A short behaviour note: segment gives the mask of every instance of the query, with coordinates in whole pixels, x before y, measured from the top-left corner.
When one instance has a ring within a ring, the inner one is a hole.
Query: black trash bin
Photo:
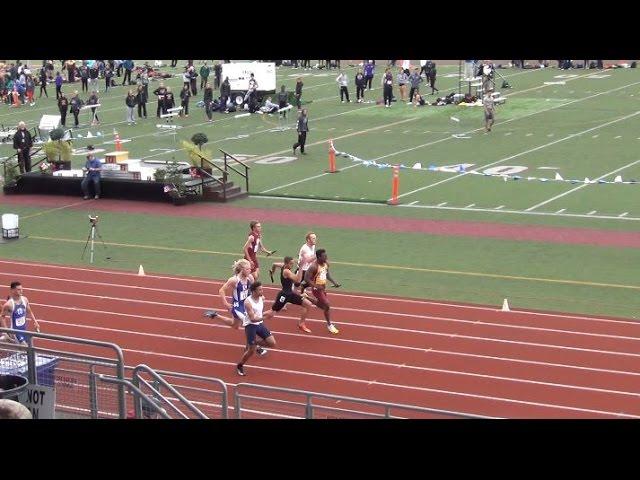
[[[29,382],[28,378],[18,375],[4,374],[0,374],[0,399],[5,399],[19,401],[18,397],[28,386]]]

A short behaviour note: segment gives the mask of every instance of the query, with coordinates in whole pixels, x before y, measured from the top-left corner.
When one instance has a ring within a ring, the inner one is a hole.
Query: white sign
[[[34,385],[30,384],[19,396],[21,403],[29,409],[34,419],[55,419],[55,389],[48,386]]]

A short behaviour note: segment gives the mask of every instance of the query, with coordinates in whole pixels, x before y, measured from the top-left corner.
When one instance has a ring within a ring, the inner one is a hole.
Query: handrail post
[[[234,402],[235,418],[240,420],[241,416],[241,407],[240,396],[237,390],[237,386],[236,385],[236,389],[234,392]]]
[[[93,419],[98,419],[98,401],[96,381],[95,366],[93,363],[90,367],[89,382],[90,405],[91,417]]]
[[[313,419],[313,409],[311,401],[311,397],[313,397],[309,394],[306,394],[307,400],[306,399],[305,418],[308,419]]]
[[[134,395],[134,404],[135,418],[138,419],[142,418],[142,401],[141,397]],[[140,380],[138,376],[138,373],[135,369],[132,376],[132,383],[136,388],[140,389]]]
[[[31,335],[28,335],[27,338],[28,349],[27,350],[27,359],[28,379],[31,384],[38,385],[37,376],[37,366],[35,350],[33,347],[33,339]]]

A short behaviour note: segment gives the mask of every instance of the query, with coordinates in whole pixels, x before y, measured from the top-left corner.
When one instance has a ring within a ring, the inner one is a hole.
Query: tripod
[[[90,241],[91,246],[90,249],[90,263],[93,264],[94,256],[94,242],[96,234],[102,243],[105,250],[106,250],[106,246],[98,230],[97,225],[97,221],[90,220],[90,229],[86,243],[82,254],[81,259],[84,259],[85,254]]]

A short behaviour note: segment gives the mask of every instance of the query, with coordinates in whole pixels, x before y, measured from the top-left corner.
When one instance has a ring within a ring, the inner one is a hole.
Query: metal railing
[[[241,383],[236,386],[234,394],[234,401],[235,419],[243,418],[243,411],[254,415],[254,418],[274,417],[283,418],[302,418],[306,419],[323,418],[329,419],[382,418],[390,419],[413,418],[433,419],[437,418],[462,419],[492,419],[498,417],[492,417],[445,410],[419,407],[410,405],[397,404],[365,399],[286,388],[266,386],[247,383]],[[243,393],[242,389],[258,391],[262,395],[276,394],[271,396],[260,396]]]
[[[234,172],[239,175],[245,179],[245,184],[246,192],[249,193],[249,173],[250,167],[243,162],[237,159],[232,155],[225,151],[221,149],[218,150],[224,155],[224,169],[226,173],[230,169]],[[244,173],[236,169],[236,168],[229,164],[228,159],[232,160],[243,167],[244,167]]]
[[[92,383],[96,374],[110,374],[119,379],[124,379],[125,371],[123,353],[118,345],[111,343],[79,338],[0,328],[0,333],[17,334],[25,335],[26,344],[0,342],[0,361],[5,371],[19,372],[28,377],[30,384],[55,386],[57,381],[55,370],[74,373],[61,383],[60,394],[56,400],[56,408],[68,409],[93,416],[97,409],[98,388]],[[116,392],[111,391],[111,400],[116,399],[111,406],[111,415],[126,419],[126,402],[124,385],[120,385]],[[98,352],[104,354],[105,350],[113,357],[102,357]],[[57,348],[60,344],[64,345],[64,350]],[[36,339],[39,345],[33,345]]]

